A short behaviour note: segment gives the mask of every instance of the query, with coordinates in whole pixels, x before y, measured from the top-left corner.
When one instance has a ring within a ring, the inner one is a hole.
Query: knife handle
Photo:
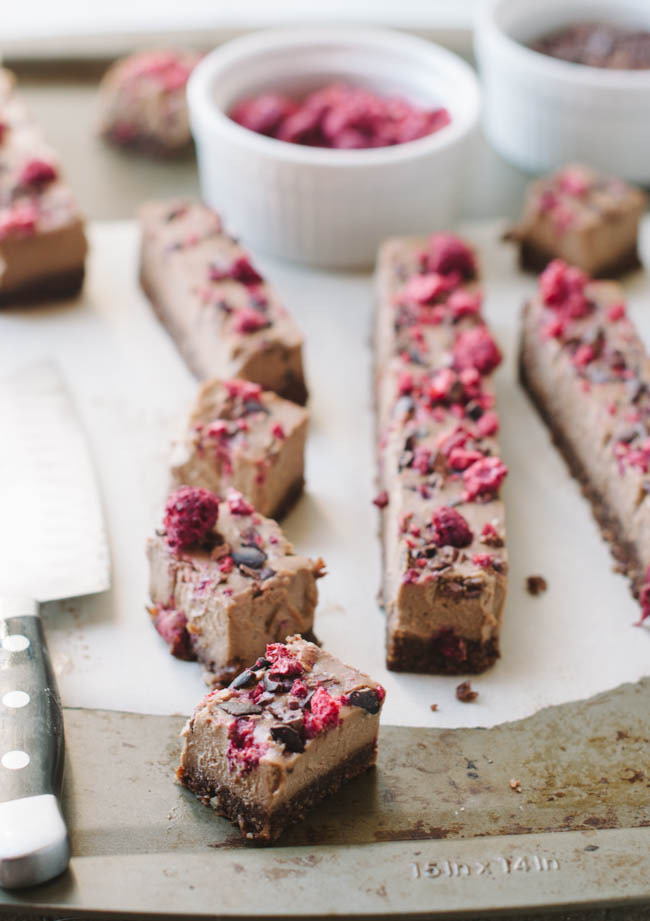
[[[34,885],[61,873],[69,861],[69,842],[58,799],[61,790],[64,755],[64,736],[61,704],[36,602],[26,598],[9,598],[0,596],[0,886],[7,888]]]

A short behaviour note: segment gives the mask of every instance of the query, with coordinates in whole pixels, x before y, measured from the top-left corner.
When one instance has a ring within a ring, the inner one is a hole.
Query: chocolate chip
[[[464,591],[465,597],[472,598],[480,596],[484,589],[484,584],[482,580],[478,578],[469,578],[463,582]]]
[[[351,692],[347,697],[348,704],[363,709],[369,713],[374,714],[378,713],[380,708],[380,700],[375,690],[368,688],[363,688]]]
[[[256,570],[261,569],[267,558],[266,553],[258,547],[254,545],[248,545],[242,547],[232,553],[233,560],[236,565],[240,567],[244,566]]]
[[[252,399],[249,399],[244,402],[243,406],[246,414],[257,413],[263,413],[267,415],[270,413],[269,409],[260,402]]]
[[[248,686],[254,682],[257,679],[252,670],[246,669],[238,675],[228,686],[229,688],[236,689]]]
[[[473,702],[478,696],[478,692],[471,689],[471,685],[469,681],[464,681],[456,687],[455,693],[458,700],[462,702]]]
[[[467,404],[465,412],[468,417],[474,421],[476,421],[481,418],[484,412],[483,408],[476,401],[472,401]]]
[[[302,710],[309,707],[311,699],[314,695],[316,688],[310,689],[305,697],[299,699],[300,701],[300,706]]]
[[[234,698],[218,703],[219,707],[231,715],[238,717],[263,713],[262,707],[250,701]]]
[[[287,724],[283,723],[271,727],[271,736],[273,740],[282,743],[286,750],[291,752],[300,753],[304,751],[305,745],[304,741],[299,731],[295,728]]]
[[[526,588],[529,594],[536,596],[546,591],[547,587],[547,583],[544,577],[540,575],[533,575],[526,578]]]
[[[409,361],[413,364],[420,366],[425,366],[426,362],[420,351],[414,348],[408,350],[408,355]]]
[[[254,669],[259,670],[257,669],[267,668],[270,666],[271,662],[267,659],[263,657],[259,657],[256,661],[254,665]]]
[[[276,571],[269,567],[265,566],[259,572],[258,577],[262,582],[269,578],[275,575]]]
[[[264,674],[262,681],[263,685],[266,690],[273,693],[277,691],[281,686],[281,682],[272,679],[269,674]]]

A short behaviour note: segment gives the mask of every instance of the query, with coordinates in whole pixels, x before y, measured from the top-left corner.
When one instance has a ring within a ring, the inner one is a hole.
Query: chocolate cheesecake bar
[[[615,178],[606,176],[585,165],[572,164],[533,182],[529,188],[521,221],[505,237],[518,243],[522,268],[541,272],[553,258],[560,258],[595,277],[615,276],[639,266],[637,243],[639,223],[646,207],[646,196],[640,189]]]
[[[627,313],[622,289],[614,282],[595,282],[578,269],[556,259],[541,275],[537,294],[525,305],[520,358],[521,380],[546,421],[573,474],[579,479],[596,517],[618,563],[630,577],[633,594],[640,599],[643,620],[650,615],[650,393],[650,362],[644,347]]]
[[[99,129],[102,136],[114,145],[157,156],[177,155],[191,148],[191,136],[185,84],[202,55],[195,52],[172,49],[156,49],[137,52],[115,62],[102,78],[99,89]]]
[[[382,596],[387,619],[387,664],[390,669],[439,673],[476,673],[491,665],[499,655],[499,634],[507,587],[504,509],[498,493],[508,470],[499,456],[497,436],[499,423],[489,376],[501,361],[501,353],[483,321],[475,255],[463,241],[449,235],[435,235],[429,239],[390,240],[381,248],[378,266],[377,367],[380,493],[375,501],[382,510],[383,575]]]
[[[139,211],[142,231],[141,260],[141,282],[159,317],[172,336],[191,370],[201,379],[246,379],[297,403],[304,404],[307,398],[302,362],[302,334],[274,291],[255,268],[248,253],[224,231],[219,216],[204,205],[183,199],[147,203]]]
[[[150,569],[151,618],[157,630],[177,658],[200,661],[204,668],[206,681],[214,686],[227,683],[251,661],[262,654],[267,643],[283,640],[293,633],[310,634],[318,593],[315,581],[324,574],[324,564],[296,554],[275,522],[258,514],[240,492],[230,488],[223,497],[202,489],[182,487],[169,495],[163,529],[147,542],[147,553]]]
[[[239,380],[223,381],[211,380],[201,387],[184,435],[172,447],[172,475],[176,484],[202,487],[217,493],[223,493],[232,486],[243,493],[259,514],[278,519],[289,510],[302,491],[304,480],[304,450],[308,421],[308,410],[269,392],[251,382]]]
[[[87,249],[83,222],[76,203],[62,177],[55,153],[45,142],[38,127],[14,91],[14,76],[8,71],[0,68],[0,305],[72,297],[78,293],[83,283],[85,258]]]
[[[225,690],[210,693],[198,706],[182,732],[185,742],[177,777],[194,794],[239,827],[244,837],[264,841],[275,840],[287,826],[301,820],[308,809],[337,790],[344,782],[366,771],[375,763],[380,712],[385,695],[384,689],[369,677],[301,638],[291,636],[285,644],[270,644],[262,655]]]

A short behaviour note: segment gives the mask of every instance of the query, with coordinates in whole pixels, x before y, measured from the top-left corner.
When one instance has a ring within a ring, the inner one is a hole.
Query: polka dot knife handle
[[[36,603],[29,599],[0,597],[0,887],[9,888],[38,884],[65,870],[69,859],[68,836],[59,805],[63,768],[64,735],[61,705]]]

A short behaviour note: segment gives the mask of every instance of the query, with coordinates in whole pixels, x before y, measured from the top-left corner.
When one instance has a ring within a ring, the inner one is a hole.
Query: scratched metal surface
[[[526,720],[489,729],[429,730],[383,727],[377,768],[311,813],[305,823],[287,832],[275,848],[260,848],[243,841],[236,830],[172,781],[183,719],[85,710],[66,710],[68,761],[64,806],[72,832],[73,869],[58,881],[19,896],[0,892],[0,907],[70,911],[179,912],[178,891],[165,895],[161,885],[173,878],[197,881],[181,903],[186,915],[217,912],[200,881],[240,874],[253,882],[240,888],[235,903],[221,896],[219,916],[238,917],[263,913],[260,892],[273,899],[281,918],[340,911],[346,897],[344,916],[390,916],[396,911],[432,916],[476,910],[533,909],[543,906],[603,904],[650,899],[650,726],[650,683],[648,679],[580,703],[551,708]],[[292,888],[304,886],[303,872],[314,892],[327,881],[329,889],[308,904],[291,902]],[[376,886],[363,899],[356,891],[360,883],[376,880],[380,862],[384,866]],[[436,881],[436,899],[422,886]]]

